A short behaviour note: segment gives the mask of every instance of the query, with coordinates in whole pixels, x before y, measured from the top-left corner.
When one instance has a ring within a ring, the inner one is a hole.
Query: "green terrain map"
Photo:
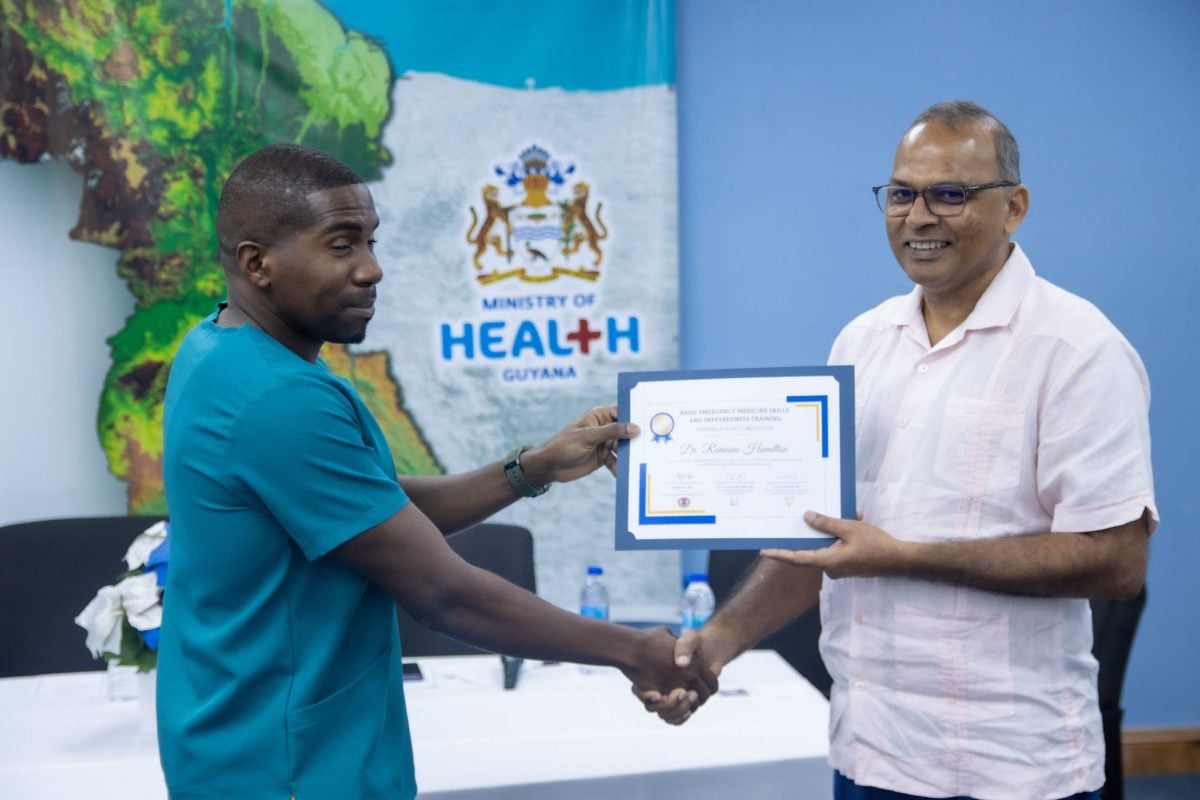
[[[315,0],[162,0],[158,2],[121,2],[117,0],[0,0],[0,158],[27,164],[61,159],[84,176],[84,191],[72,238],[118,250],[117,269],[137,303],[124,328],[109,339],[112,361],[99,402],[98,435],[111,473],[128,484],[128,507],[132,513],[167,514],[161,474],[163,397],[171,359],[186,332],[225,297],[214,224],[216,205],[225,178],[242,157],[264,145],[285,140],[318,148],[343,160],[368,180],[377,179],[390,158],[379,137],[390,110],[391,68],[382,49],[365,36],[346,29]],[[330,344],[321,354],[332,369],[352,382],[384,430],[400,473],[429,475],[443,470],[406,411],[386,353],[354,353]]]

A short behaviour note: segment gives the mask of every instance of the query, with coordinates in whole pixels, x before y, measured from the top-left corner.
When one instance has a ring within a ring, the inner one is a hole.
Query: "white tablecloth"
[[[721,677],[722,690],[683,727],[669,727],[641,709],[619,671],[606,669],[584,673],[577,665],[525,662],[516,690],[503,691],[500,659],[492,655],[418,659],[426,679],[406,685],[420,796],[432,800],[571,798],[796,798],[820,800],[831,796],[831,777],[827,765],[827,705],[824,698],[772,651],[751,651],[729,665]],[[7,800],[59,800],[75,796],[98,800],[160,800],[166,797],[154,739],[140,732],[138,702],[109,702],[104,695],[104,673],[77,673],[0,680],[0,798]]]

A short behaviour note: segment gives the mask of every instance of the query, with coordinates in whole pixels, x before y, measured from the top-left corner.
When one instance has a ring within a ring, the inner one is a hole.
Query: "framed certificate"
[[[808,510],[852,520],[855,516],[854,415],[853,368],[848,366],[620,373],[618,416],[641,426],[638,437],[618,443],[616,549],[758,549],[766,547],[809,548],[830,545],[834,538],[810,529],[801,516]]]

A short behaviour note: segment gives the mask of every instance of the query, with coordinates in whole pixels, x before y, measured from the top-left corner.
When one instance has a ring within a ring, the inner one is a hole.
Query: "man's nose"
[[[365,285],[373,285],[379,283],[383,277],[383,271],[374,253],[370,252],[367,257],[363,259],[355,270],[354,279],[359,283]]]
[[[907,225],[914,227],[920,227],[938,223],[939,217],[931,212],[926,201],[923,193],[916,195],[905,219]]]

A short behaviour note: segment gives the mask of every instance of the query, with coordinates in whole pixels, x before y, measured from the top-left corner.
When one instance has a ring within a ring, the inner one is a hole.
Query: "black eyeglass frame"
[[[914,205],[918,195],[924,199],[927,209],[936,216],[955,216],[959,214],[973,193],[992,188],[1009,188],[1019,186],[1016,182],[1004,180],[972,185],[950,184],[936,184],[928,186],[918,191],[910,187],[894,184],[887,184],[871,187],[876,199],[878,207],[885,216],[906,216]],[[931,209],[926,192],[937,189],[950,189],[961,190],[964,196],[963,202],[959,204],[949,204],[941,203],[941,205],[949,205],[960,210],[950,214],[940,214]],[[889,213],[886,201],[886,193],[881,195],[881,191],[890,188],[905,189],[914,193],[912,202],[904,206],[894,206],[904,213]]]

